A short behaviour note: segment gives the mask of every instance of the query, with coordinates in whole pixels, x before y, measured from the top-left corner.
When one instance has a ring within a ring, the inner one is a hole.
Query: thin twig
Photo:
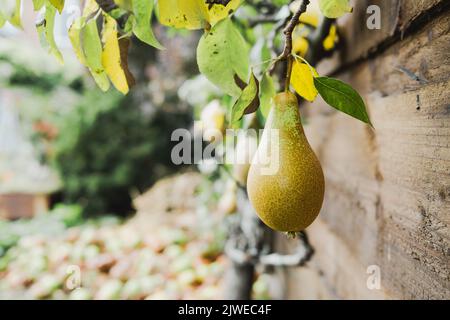
[[[285,35],[285,43],[283,51],[277,58],[274,63],[270,71],[271,73],[278,62],[282,61],[286,61],[286,74],[284,83],[285,85],[285,91],[289,90],[290,79],[291,75],[292,65],[292,34],[299,21],[301,14],[305,13],[310,2],[309,0],[303,0],[298,9],[290,19],[283,30],[283,34]]]
[[[293,31],[299,22],[299,17],[300,19],[301,14],[305,13],[310,2],[309,0],[303,0],[297,11],[294,14],[289,22],[283,30],[283,32],[285,36],[285,45],[284,49],[282,53],[279,57],[280,60],[284,60],[288,58],[291,54],[292,50],[292,35]]]

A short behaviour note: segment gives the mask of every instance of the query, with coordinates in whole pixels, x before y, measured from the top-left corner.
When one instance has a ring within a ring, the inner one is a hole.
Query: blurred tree
[[[161,55],[151,47],[133,43],[130,53],[135,58],[130,66],[140,83],[126,97],[116,91],[102,92],[79,69],[74,73],[72,64],[47,68],[45,61],[37,61],[24,54],[18,55],[14,52],[30,52],[28,44],[17,41],[2,40],[3,48],[0,52],[0,66],[5,70],[0,79],[6,90],[14,92],[19,96],[18,105],[25,131],[29,133],[41,161],[50,165],[58,172],[61,179],[62,189],[54,196],[54,200],[70,203],[80,203],[87,214],[115,213],[123,215],[132,211],[131,202],[132,194],[143,191],[163,176],[182,168],[174,166],[170,160],[171,141],[170,134],[174,129],[189,126],[192,122],[192,110],[187,104],[179,101],[177,89],[186,78],[192,75],[190,59],[180,58],[177,53],[183,54],[192,41],[192,37],[181,37],[174,35],[173,40],[173,54],[169,56]],[[170,75],[170,80],[160,77],[162,73]]]

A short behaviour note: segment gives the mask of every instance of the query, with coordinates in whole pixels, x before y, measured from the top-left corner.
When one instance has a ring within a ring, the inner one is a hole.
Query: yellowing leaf
[[[72,45],[74,51],[78,59],[83,65],[87,65],[83,50],[80,35],[81,37],[81,31],[82,29],[85,25],[85,18],[83,17],[78,17],[72,24],[68,30],[68,35]]]
[[[330,31],[327,37],[324,39],[323,44],[324,49],[328,51],[333,49],[338,39],[337,30],[335,25],[332,25],[330,29]]]
[[[177,28],[196,29],[200,29],[206,27],[207,17],[208,15],[206,9],[202,1],[197,0],[158,0],[159,18],[161,24]]]
[[[97,3],[93,0],[86,1],[83,13],[83,16],[77,18],[73,22],[68,30],[68,35],[74,51],[78,59],[83,65],[88,66],[84,52],[83,47],[82,41],[81,37],[83,29],[86,25],[86,18],[99,9]],[[46,1],[44,0],[36,0],[39,1]]]
[[[219,4],[215,4],[211,6],[205,3],[205,0],[158,0],[159,18],[161,24],[177,28],[194,29],[204,29],[208,24],[213,25],[222,20],[237,9],[243,0],[231,0],[225,7]]]
[[[319,5],[320,9],[324,16],[328,17],[329,18],[338,18],[342,16],[346,13],[352,12],[352,8],[349,3],[349,0],[319,0]]]
[[[103,35],[102,35],[104,46],[102,54],[102,63],[108,76],[113,84],[118,90],[124,94],[128,93],[129,90],[129,86],[125,70],[124,70],[122,61],[121,52],[119,44],[117,26],[117,22],[113,18],[108,15],[104,15],[104,20]]]
[[[102,46],[100,38],[98,32],[97,23],[95,19],[90,19],[86,24],[82,30],[82,37],[83,41],[82,44],[84,55],[86,59],[86,63],[95,81],[101,90],[105,91],[109,89],[110,85],[109,81],[102,64]]]
[[[291,84],[295,90],[300,96],[309,101],[313,101],[316,97],[318,93],[317,89],[315,88],[313,75],[315,77],[319,76],[318,75],[317,71],[312,67],[304,63],[295,60],[293,65],[291,77]]]
[[[60,13],[61,13],[64,7],[64,2],[66,1],[62,0],[48,0],[54,8],[58,10],[59,12]]]

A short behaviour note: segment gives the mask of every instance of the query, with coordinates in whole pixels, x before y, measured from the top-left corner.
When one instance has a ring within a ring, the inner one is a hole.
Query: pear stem
[[[284,89],[285,92],[288,92],[290,87],[291,73],[292,75],[293,58],[291,54],[287,59],[287,67],[285,80]]]

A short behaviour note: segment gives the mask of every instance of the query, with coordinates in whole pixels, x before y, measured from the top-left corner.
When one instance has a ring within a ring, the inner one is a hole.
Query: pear
[[[274,230],[286,232],[298,232],[303,230],[315,220],[319,213],[323,202],[325,185],[322,168],[305,135],[301,122],[297,97],[290,92],[278,93],[273,99],[271,108],[258,149],[254,157],[248,174],[247,185],[249,198],[256,212],[263,222]]]

